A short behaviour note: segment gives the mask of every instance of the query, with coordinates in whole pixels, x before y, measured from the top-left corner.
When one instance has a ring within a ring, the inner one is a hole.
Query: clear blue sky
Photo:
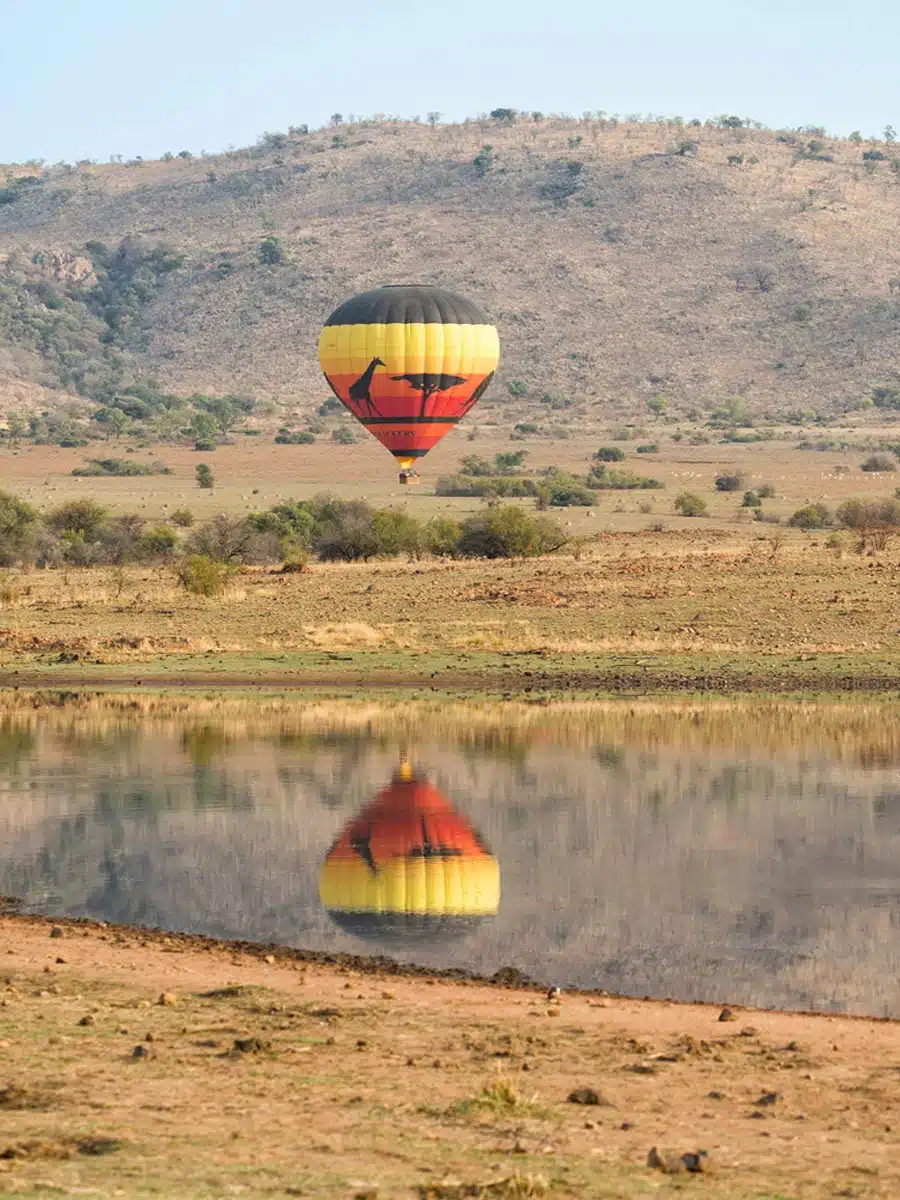
[[[725,112],[752,117],[772,126],[823,125],[832,133],[880,134],[887,122],[900,127],[900,101],[895,62],[900,41],[900,4],[895,0],[652,0],[613,6],[600,0],[352,0],[316,5],[303,0],[0,0],[0,160],[106,158],[112,153],[156,157],[167,150],[213,151],[253,142],[261,132],[300,123],[323,124],[333,112],[408,116],[436,109],[452,120],[500,106],[581,114],[585,109],[705,117]]]

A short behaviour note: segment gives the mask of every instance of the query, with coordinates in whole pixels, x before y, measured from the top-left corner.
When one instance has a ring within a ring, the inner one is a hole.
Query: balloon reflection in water
[[[346,931],[358,937],[396,944],[416,944],[450,940],[471,932],[498,912],[500,895],[499,864],[471,826],[433,786],[417,775],[405,759],[388,787],[345,828],[324,860],[319,883],[320,898],[332,919]]]

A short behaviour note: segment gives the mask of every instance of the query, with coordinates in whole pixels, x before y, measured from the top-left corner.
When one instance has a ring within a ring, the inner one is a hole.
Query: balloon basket
[[[411,470],[404,470],[399,472],[399,483],[406,486],[418,484],[421,481],[417,471]]]

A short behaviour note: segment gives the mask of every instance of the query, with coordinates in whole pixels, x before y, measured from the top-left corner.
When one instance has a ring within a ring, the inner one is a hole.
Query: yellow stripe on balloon
[[[461,375],[488,374],[496,369],[499,359],[499,340],[496,327],[489,325],[373,323],[367,324],[326,326],[322,331],[319,342],[320,363],[325,374],[362,374],[373,358],[382,358],[389,374],[404,374],[426,372]]]
[[[326,861],[320,877],[320,897],[326,908],[337,911],[381,913],[410,913],[426,915],[481,915],[497,913],[500,899],[499,867],[495,859],[487,857],[473,861],[463,858],[420,858],[394,859],[374,875],[366,863],[349,859]]]

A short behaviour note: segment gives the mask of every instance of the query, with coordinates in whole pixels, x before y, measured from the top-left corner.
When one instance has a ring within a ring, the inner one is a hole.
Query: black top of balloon
[[[342,304],[328,319],[327,325],[399,323],[407,324],[430,323],[469,325],[491,324],[489,319],[477,305],[462,296],[438,287],[417,285],[390,285],[360,294]]]

